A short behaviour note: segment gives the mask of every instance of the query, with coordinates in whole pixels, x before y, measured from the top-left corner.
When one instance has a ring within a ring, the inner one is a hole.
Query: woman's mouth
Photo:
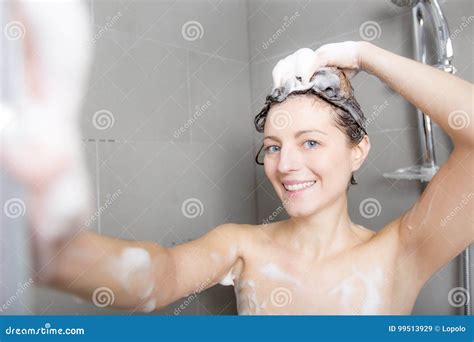
[[[296,183],[292,182],[292,184],[286,183],[281,183],[288,194],[294,194],[302,192],[312,187],[316,182],[317,181],[308,181],[304,182]]]

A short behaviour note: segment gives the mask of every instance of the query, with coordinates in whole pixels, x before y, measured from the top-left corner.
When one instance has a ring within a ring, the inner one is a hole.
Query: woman
[[[235,286],[239,314],[410,314],[419,291],[431,276],[473,242],[472,216],[474,201],[467,201],[455,215],[449,215],[466,197],[474,195],[474,136],[471,124],[473,120],[473,85],[457,77],[384,50],[366,42],[345,42],[323,46],[313,54],[291,56],[274,69],[274,87],[279,88],[295,78],[306,85],[316,70],[329,66],[341,68],[348,75],[363,70],[376,76],[429,116],[451,137],[455,147],[449,159],[441,168],[413,207],[376,233],[350,221],[347,208],[347,186],[354,172],[362,165],[370,149],[368,134],[359,135],[355,143],[343,121],[337,120],[341,112],[315,95],[297,94],[269,107],[264,126],[265,173],[273,185],[289,216],[288,220],[258,226],[234,224],[222,224],[199,239],[168,249],[152,242],[118,240],[85,231],[57,245],[57,256],[47,267],[53,274],[46,284],[91,299],[99,288],[108,288],[114,293],[114,307],[150,311],[162,308],[188,294],[201,291],[219,283]],[[461,128],[453,124],[451,113],[463,113],[469,124]],[[271,118],[284,112],[291,124],[282,126]]]

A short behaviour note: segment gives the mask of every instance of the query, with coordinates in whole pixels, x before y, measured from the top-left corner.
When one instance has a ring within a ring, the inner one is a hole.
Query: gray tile
[[[163,43],[204,53],[216,53],[223,56],[243,61],[247,60],[247,46],[245,25],[246,21],[245,16],[246,12],[242,2],[236,0],[223,2],[217,7],[212,2],[204,1],[191,1],[179,1],[174,4],[146,34],[144,38],[155,40]]]
[[[111,82],[111,86],[115,87],[121,92],[123,97],[125,97],[131,91],[137,87],[147,76],[146,71],[129,55],[125,55],[107,72],[105,77]]]

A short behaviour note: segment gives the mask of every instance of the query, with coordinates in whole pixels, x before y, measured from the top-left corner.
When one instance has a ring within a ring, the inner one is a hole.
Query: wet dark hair
[[[359,116],[362,123],[360,125],[348,111],[320,96],[308,91],[304,91],[302,92],[297,92],[291,93],[288,97],[300,96],[303,95],[312,97],[315,101],[318,100],[325,102],[332,108],[331,112],[333,115],[335,126],[345,135],[347,143],[352,146],[355,146],[361,142],[365,135],[368,135],[365,128],[366,124],[366,119],[361,110],[359,105],[355,99],[352,100],[355,102],[350,104],[360,109]],[[266,119],[272,105],[279,102],[273,101],[268,96],[264,109],[255,117],[254,122],[255,127],[258,132],[263,133]],[[263,162],[258,161],[258,158],[263,148],[263,143],[255,158],[256,163],[263,166]],[[358,185],[354,177],[354,173],[352,173],[349,185]]]

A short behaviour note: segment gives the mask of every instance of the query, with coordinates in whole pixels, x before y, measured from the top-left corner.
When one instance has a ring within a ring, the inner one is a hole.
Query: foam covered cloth
[[[331,104],[349,113],[366,135],[365,125],[365,118],[359,104],[355,98],[352,86],[342,70],[335,67],[326,67],[317,70],[310,79],[307,84],[303,84],[301,78],[297,76],[289,78],[281,87],[274,88],[271,94],[266,97],[265,105],[255,118],[254,123],[258,132],[263,132],[266,118],[272,104],[284,102],[283,101],[293,94],[300,94],[311,93],[316,95]]]

